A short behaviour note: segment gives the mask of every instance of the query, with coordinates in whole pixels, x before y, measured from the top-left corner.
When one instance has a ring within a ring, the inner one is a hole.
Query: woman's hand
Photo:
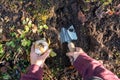
[[[42,55],[41,56],[35,53],[35,48],[34,43],[31,48],[30,57],[31,66],[33,64],[37,65],[41,67],[43,67],[44,63],[46,59],[49,55],[51,50],[48,50]]]
[[[85,53],[82,48],[78,47],[76,47],[74,52],[69,52],[65,54],[69,57],[69,58],[71,62],[72,65],[73,63],[77,58],[80,54]]]

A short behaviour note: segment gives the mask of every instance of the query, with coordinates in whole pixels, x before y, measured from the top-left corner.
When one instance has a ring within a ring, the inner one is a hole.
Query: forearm
[[[119,80],[118,77],[111,72],[105,68],[104,67],[101,63],[93,59],[86,54],[85,53],[81,53],[79,57],[78,55],[78,57],[74,63],[74,66],[82,76],[84,79],[85,80],[93,76],[97,76],[105,80]]]
[[[36,65],[31,65],[28,70],[27,74],[23,75],[20,80],[42,80],[43,70],[42,68]]]

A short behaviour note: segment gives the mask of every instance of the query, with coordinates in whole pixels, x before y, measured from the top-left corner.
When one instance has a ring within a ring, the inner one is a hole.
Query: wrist
[[[81,53],[77,53],[79,52],[73,54],[75,55],[73,56],[74,60],[75,61]]]
[[[43,68],[43,66],[39,64],[35,63],[30,65],[33,65]]]
[[[35,65],[39,66],[39,67],[43,68],[44,63],[41,61],[36,61]]]
[[[31,65],[35,65],[41,67],[42,69],[43,65],[44,64],[37,62],[33,63],[31,63]]]

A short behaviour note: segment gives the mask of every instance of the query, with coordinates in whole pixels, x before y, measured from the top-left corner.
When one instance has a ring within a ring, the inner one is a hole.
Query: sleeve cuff
[[[93,61],[94,60],[85,53],[81,53],[74,62],[73,64],[76,69],[77,69],[80,74],[83,74],[88,67],[89,67],[89,63]]]
[[[34,78],[35,76],[37,79],[41,79],[43,75],[43,69],[37,65],[34,64],[30,66],[28,72],[29,75],[30,73],[32,77],[32,74]]]

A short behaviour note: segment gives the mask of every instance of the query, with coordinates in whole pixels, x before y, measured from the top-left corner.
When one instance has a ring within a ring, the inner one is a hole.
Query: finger
[[[76,47],[76,52],[83,53],[85,53],[82,48],[78,47]]]
[[[81,48],[80,47],[76,47],[76,51],[79,52],[81,51]]]
[[[70,57],[74,56],[74,52],[70,52],[66,53],[66,55]]]
[[[49,55],[51,51],[52,50],[48,50],[42,55],[43,59],[46,59]]]
[[[83,51],[82,48],[78,47],[76,47],[76,51],[79,52]]]

